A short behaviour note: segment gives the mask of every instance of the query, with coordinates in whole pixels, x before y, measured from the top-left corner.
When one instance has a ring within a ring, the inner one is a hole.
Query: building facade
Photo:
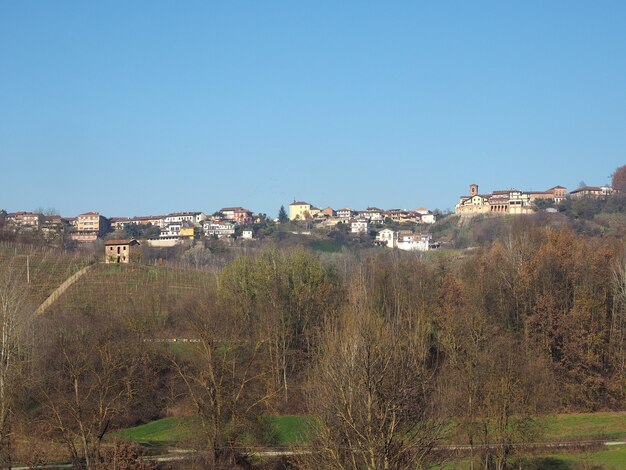
[[[105,263],[130,263],[132,260],[137,258],[139,242],[133,238],[129,240],[109,240],[105,242]]]
[[[297,221],[308,220],[312,218],[320,212],[319,209],[306,202],[302,201],[295,201],[289,205],[289,217],[290,221]]]

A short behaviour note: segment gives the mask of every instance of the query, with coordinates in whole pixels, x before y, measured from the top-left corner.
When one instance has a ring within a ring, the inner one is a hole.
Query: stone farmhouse
[[[137,257],[138,246],[140,245],[138,241],[134,239],[130,239],[128,240],[109,240],[105,242],[105,263],[130,263],[132,259]]]

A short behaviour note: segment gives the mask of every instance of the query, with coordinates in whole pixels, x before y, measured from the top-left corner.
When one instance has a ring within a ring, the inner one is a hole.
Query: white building
[[[199,224],[207,218],[205,214],[201,212],[178,212],[176,213],[172,213],[165,216],[164,223],[166,225],[170,223],[177,223],[188,222],[194,224]]]
[[[427,209],[423,208],[418,208],[415,212],[419,213],[418,218],[418,223],[430,224],[434,224],[436,222],[436,218],[435,214],[431,211]]]
[[[396,247],[398,238],[398,233],[390,229],[383,229],[376,235],[376,240],[379,245],[386,246],[390,248]]]
[[[343,219],[350,219],[356,215],[356,211],[353,210],[349,208],[344,208],[336,211],[336,214],[338,218]]]
[[[428,251],[430,246],[430,242],[432,238],[432,234],[420,234],[409,233],[405,234],[400,234],[397,244],[397,248],[401,250],[410,251]]]
[[[203,224],[203,228],[205,236],[215,236],[219,238],[227,237],[234,235],[235,231],[235,223],[228,221],[225,220],[221,221],[205,221]]]
[[[247,229],[242,231],[242,238],[248,240],[254,239],[253,238],[253,231],[249,229]]]
[[[391,248],[397,248],[406,251],[428,251],[431,245],[432,234],[420,234],[409,232],[396,232],[390,229],[383,229],[377,234],[376,239],[377,244]]]
[[[354,219],[350,221],[351,227],[351,233],[367,233],[369,224],[367,219],[362,218],[360,219]]]
[[[183,226],[182,221],[177,223],[169,223],[164,226],[161,230],[159,237],[167,239],[168,238],[177,238],[180,236],[180,232]]]

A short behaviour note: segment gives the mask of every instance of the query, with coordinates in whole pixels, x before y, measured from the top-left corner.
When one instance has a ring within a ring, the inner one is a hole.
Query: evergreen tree
[[[287,223],[289,220],[289,218],[284,207],[284,205],[281,205],[278,215],[279,222],[282,223]]]

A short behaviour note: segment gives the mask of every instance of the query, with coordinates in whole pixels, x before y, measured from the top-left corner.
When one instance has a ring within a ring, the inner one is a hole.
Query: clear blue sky
[[[484,191],[513,187],[537,190],[560,184],[574,190],[578,183],[605,184],[616,167],[626,163],[626,3],[622,1],[409,1],[405,2],[329,1],[50,1],[0,0],[0,207],[10,211],[52,207],[67,216],[94,209],[108,216],[150,214],[181,210],[214,211],[224,206],[239,205],[275,216],[281,204],[288,205],[294,197],[322,207],[452,208],[473,181]]]

